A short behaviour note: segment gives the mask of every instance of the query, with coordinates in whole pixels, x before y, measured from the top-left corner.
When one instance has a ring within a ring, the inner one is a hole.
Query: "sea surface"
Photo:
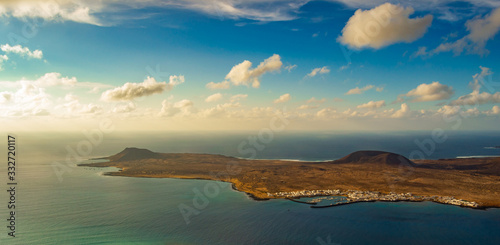
[[[249,157],[238,150],[238,145],[248,141],[248,137],[258,137],[258,131],[237,133],[169,132],[127,134],[118,132],[103,135],[102,141],[98,140],[89,145],[84,133],[16,133],[16,150],[16,238],[7,236],[8,194],[2,190],[0,207],[1,227],[0,244],[321,244],[500,244],[500,209],[476,210],[428,202],[414,203],[361,203],[321,209],[311,209],[308,205],[284,200],[254,201],[245,194],[231,189],[228,183],[200,180],[137,178],[104,176],[102,172],[118,170],[114,168],[77,167],[73,158],[67,159],[68,151],[80,149],[88,152],[84,159],[115,154],[127,147],[139,147],[161,152],[215,153],[240,157]],[[336,159],[357,150],[385,150],[408,156],[417,150],[429,159],[500,155],[500,150],[492,147],[500,145],[500,132],[446,132],[447,139],[443,142],[431,144],[431,132],[362,133],[320,132],[275,133],[269,143],[261,143],[264,149],[257,151],[256,159],[290,159],[314,161]],[[1,185],[7,190],[6,166],[0,169]],[[6,142],[1,142],[1,157],[6,158]],[[191,212],[187,220],[182,214],[179,207]],[[419,147],[415,141],[427,143],[426,148]],[[209,193],[201,198],[200,193]]]

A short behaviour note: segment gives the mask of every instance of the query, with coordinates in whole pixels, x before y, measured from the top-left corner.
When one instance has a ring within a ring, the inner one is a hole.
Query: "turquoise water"
[[[369,244],[500,244],[500,209],[475,210],[426,202],[420,203],[362,203],[323,209],[312,209],[307,205],[284,200],[253,201],[243,193],[232,190],[228,184],[202,180],[156,179],[102,176],[103,171],[116,170],[84,167],[71,167],[71,172],[64,172],[62,181],[58,180],[52,167],[53,161],[64,161],[66,145],[74,146],[83,136],[71,135],[26,135],[18,135],[18,177],[16,238],[9,238],[5,227],[0,237],[0,244]],[[238,142],[249,134],[240,134],[221,136],[200,135],[193,137],[179,135],[158,135],[108,136],[101,145],[93,150],[92,156],[110,155],[127,146],[146,147],[156,151],[171,152],[204,152],[229,154]],[[347,135],[303,135],[297,134],[278,137],[260,154],[261,158],[290,158],[307,160],[322,157],[330,159],[343,154],[360,142],[368,147],[371,142],[376,142],[376,135],[353,135],[352,146],[346,143]],[[193,189],[202,191],[208,186],[217,187],[218,193],[207,199],[209,203],[186,223],[179,209],[180,203],[193,207],[193,199],[196,195]],[[482,149],[487,146],[498,145],[498,135],[487,134],[457,135],[455,139],[472,140],[470,155],[489,153],[496,154],[494,149]],[[395,136],[394,140],[382,137],[378,146],[383,149],[398,145],[401,151],[411,151],[411,147],[404,148],[404,136]],[[444,155],[449,157],[463,155],[463,150],[450,151],[459,143],[454,140],[452,144],[440,146],[438,159]],[[295,153],[305,141],[309,145],[324,145],[315,150],[322,153],[309,152],[301,155]],[[7,217],[6,205],[0,205],[0,215],[4,221]],[[335,145],[344,145],[346,149],[329,148]],[[7,193],[1,193],[2,200],[7,200]],[[410,143],[417,136],[406,137]],[[3,168],[0,174],[5,175]]]

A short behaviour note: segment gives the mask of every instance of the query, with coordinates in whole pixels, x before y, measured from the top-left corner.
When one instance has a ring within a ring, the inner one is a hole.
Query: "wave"
[[[245,160],[266,160],[281,161],[285,161],[302,162],[326,162],[333,161],[336,159],[319,160],[311,160],[293,159],[266,159],[264,158],[260,159],[254,158],[250,158],[236,157],[234,158]]]
[[[500,157],[499,155],[477,155],[475,156],[458,156],[455,158],[481,158],[496,157]]]

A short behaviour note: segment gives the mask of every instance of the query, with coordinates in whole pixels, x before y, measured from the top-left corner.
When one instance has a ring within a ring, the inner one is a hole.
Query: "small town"
[[[266,193],[271,197],[286,198],[291,199],[303,197],[329,196],[327,200],[332,200],[331,196],[338,196],[343,197],[340,202],[333,203],[327,206],[334,206],[359,202],[363,202],[384,201],[388,202],[409,201],[414,202],[429,201],[465,207],[478,208],[479,204],[475,202],[458,199],[447,196],[418,196],[411,193],[397,193],[391,192],[387,194],[384,194],[380,192],[372,191],[366,191],[350,190],[344,191],[336,189],[337,190],[305,190],[288,192]],[[306,202],[310,204],[316,204],[328,197],[322,197]]]

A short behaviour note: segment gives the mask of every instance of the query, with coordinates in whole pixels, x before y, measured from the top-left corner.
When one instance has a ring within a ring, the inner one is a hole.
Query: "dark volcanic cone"
[[[162,155],[158,153],[156,153],[146,149],[134,148],[136,147],[131,147],[125,149],[119,153],[112,156],[108,157],[111,161],[129,161],[133,160],[150,159],[161,159]]]
[[[405,166],[415,166],[415,163],[403,156],[398,154],[388,152],[380,151],[356,151],[340,159],[333,161],[333,163],[363,163],[378,164],[382,164],[396,166],[402,165]]]

